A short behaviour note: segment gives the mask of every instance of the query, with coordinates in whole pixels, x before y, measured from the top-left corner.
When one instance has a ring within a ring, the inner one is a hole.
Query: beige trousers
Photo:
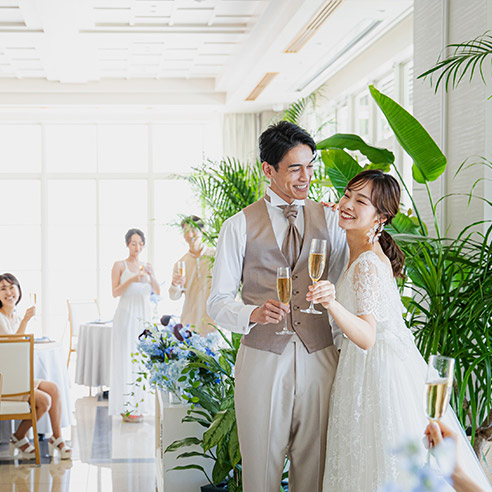
[[[237,422],[243,469],[243,492],[279,492],[285,456],[290,459],[289,482],[289,492],[321,492],[325,460],[329,399],[339,357],[338,351],[334,345],[310,354],[295,335],[281,355],[248,347],[242,344],[239,350],[236,363],[236,387],[235,398]]]

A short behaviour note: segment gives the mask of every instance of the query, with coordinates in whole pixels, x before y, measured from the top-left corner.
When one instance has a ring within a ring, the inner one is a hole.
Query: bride
[[[404,254],[384,228],[398,212],[400,200],[400,187],[392,176],[376,170],[368,170],[359,174],[349,182],[339,205],[340,225],[345,230],[350,252],[349,262],[337,285],[336,299],[334,286],[325,280],[310,288],[307,298],[323,305],[344,334],[339,363],[331,396],[325,471],[323,487],[324,492],[375,492],[389,482],[398,482],[403,465],[393,450],[410,437],[421,442],[427,422],[423,406],[424,383],[427,367],[416,346],[410,330],[406,328],[402,316],[403,309],[395,278],[403,276]],[[463,468],[486,491],[492,490],[453,412],[449,409],[443,421],[460,435]],[[422,443],[422,465],[425,461],[426,451]]]

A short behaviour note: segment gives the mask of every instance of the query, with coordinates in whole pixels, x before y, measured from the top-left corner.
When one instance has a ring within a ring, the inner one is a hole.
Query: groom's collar
[[[269,188],[267,188],[266,193],[270,198],[270,201],[269,199],[271,205],[276,207],[288,205],[290,204],[288,203],[284,200],[277,194]],[[291,205],[304,206],[305,201],[303,200],[294,200]]]

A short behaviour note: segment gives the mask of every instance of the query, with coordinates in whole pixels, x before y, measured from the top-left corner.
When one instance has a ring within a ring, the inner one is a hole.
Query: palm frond
[[[435,66],[418,76],[419,79],[431,76],[431,84],[434,73],[439,74],[434,84],[436,93],[441,83],[444,83],[446,92],[450,85],[454,88],[461,82],[468,72],[470,82],[478,69],[479,73],[483,82],[486,83],[486,79],[484,75],[484,64],[488,57],[492,56],[492,35],[487,32],[470,41],[462,43],[451,44],[446,47],[453,50],[452,54],[445,56],[440,56]]]
[[[261,167],[261,163],[257,161],[254,165],[245,164],[234,158],[227,157],[216,163],[210,161],[205,163],[202,167],[198,168],[187,178],[210,215],[206,220],[206,226],[204,232],[204,236],[208,243],[215,246],[223,222],[260,198],[263,194],[265,183],[265,178]]]

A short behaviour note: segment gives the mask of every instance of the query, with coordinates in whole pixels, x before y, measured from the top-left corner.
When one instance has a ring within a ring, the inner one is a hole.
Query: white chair
[[[0,335],[0,371],[1,377],[0,400],[0,420],[31,420],[33,429],[36,463],[40,465],[40,458],[35,405],[33,365],[33,358],[34,336],[30,333],[20,335]],[[6,400],[5,397],[24,397],[29,396],[29,401],[22,401]]]
[[[97,299],[91,300],[67,300],[68,315],[70,330],[70,344],[68,356],[67,367],[69,366],[71,355],[71,353],[76,351],[76,340],[78,337],[80,324],[86,323],[100,319],[100,311]]]

